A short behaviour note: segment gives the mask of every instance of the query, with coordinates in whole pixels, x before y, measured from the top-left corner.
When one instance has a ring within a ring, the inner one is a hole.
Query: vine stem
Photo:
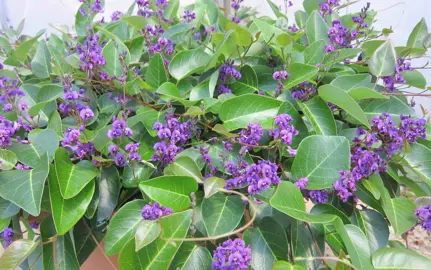
[[[240,233],[252,225],[255,220],[257,213],[256,208],[254,204],[251,200],[241,193],[233,190],[220,189],[220,191],[227,193],[235,194],[240,196],[244,201],[248,201],[251,209],[253,212],[253,214],[251,218],[246,224],[239,228],[231,232],[214,236],[208,237],[186,238],[166,238],[162,236],[161,235],[161,239],[169,241],[185,241],[189,242],[196,241],[213,241],[218,239],[227,237]]]

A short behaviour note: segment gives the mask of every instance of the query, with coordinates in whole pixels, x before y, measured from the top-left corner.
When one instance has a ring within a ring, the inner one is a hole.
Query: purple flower
[[[225,85],[221,84],[217,86],[217,90],[219,94],[223,94],[232,93],[232,90],[226,87]]]
[[[114,11],[111,16],[111,20],[113,21],[117,21],[119,20],[121,15],[122,15],[124,14],[120,11]]]
[[[304,190],[309,180],[307,177],[303,177],[303,178],[298,179],[297,183],[296,181],[295,184],[300,190]]]
[[[40,222],[38,221],[32,221],[34,222],[30,222],[29,225],[32,229],[38,229],[39,227]]]
[[[257,123],[252,123],[248,124],[247,129],[245,129],[241,130],[239,136],[239,140],[238,138],[239,143],[243,144],[250,148],[254,145],[258,145],[263,136],[263,129],[259,122],[255,122]]]
[[[431,206],[429,205],[427,205],[421,208],[417,208],[414,212],[414,213],[418,218],[418,224],[422,226],[425,231],[431,232]]]
[[[326,0],[324,1],[319,3],[319,7],[320,9],[319,11],[322,17],[324,17],[328,14],[332,14],[335,7],[339,6],[339,0]]]
[[[115,164],[120,167],[124,167],[127,163],[126,157],[122,153],[118,153],[115,157],[114,160]]]
[[[291,90],[291,96],[292,98],[297,100],[306,101],[310,99],[317,94],[317,91],[315,85],[312,84],[307,82],[304,82],[293,88]]]
[[[86,120],[94,118],[94,114],[92,110],[91,109],[87,107],[88,108],[83,109],[80,111],[80,115],[81,119]]]
[[[329,196],[328,191],[326,190],[313,190],[309,191],[309,196],[313,201],[314,202],[318,204],[323,204],[327,202],[328,202]]]
[[[240,80],[241,78],[241,74],[236,68],[233,61],[229,61],[229,60],[220,66],[219,71],[220,69],[219,80],[220,80],[225,83],[226,83],[229,78],[234,78],[232,79]]]
[[[84,71],[92,71],[106,65],[106,61],[102,53],[103,46],[99,45],[100,35],[96,34],[87,37],[83,44],[77,44],[77,52],[81,61],[80,68]]]
[[[129,156],[129,160],[135,161],[139,161],[143,158],[136,152],[130,152],[128,158]]]
[[[290,115],[286,114],[282,114],[277,116],[274,118],[275,123],[278,127],[270,131],[269,134],[271,136],[275,139],[280,139],[283,143],[287,145],[291,145],[292,143],[293,137],[299,134],[299,131],[295,129],[293,125],[289,125],[289,123],[293,121],[293,120]]]
[[[114,156],[119,152],[119,147],[117,145],[113,144],[109,146],[108,149],[109,153]]]
[[[15,234],[15,232],[11,229],[7,227],[8,228],[5,228],[1,234],[1,236],[5,242],[5,245],[3,246],[7,247],[13,242],[13,238]]]
[[[248,269],[251,262],[251,250],[250,246],[246,246],[243,240],[239,238],[233,240],[229,239],[224,242],[215,249],[213,256],[212,269],[219,270],[238,269]]]
[[[189,10],[185,10],[184,13],[183,17],[184,23],[189,23],[195,19],[196,18],[196,14],[193,12]]]
[[[330,53],[335,51],[335,47],[331,44],[330,45],[326,45],[325,47],[325,51],[326,53]]]
[[[240,3],[244,1],[242,0],[232,0],[232,2],[231,7],[235,10],[241,9],[240,8]]]
[[[172,214],[173,213],[172,209],[161,206],[158,202],[153,202],[155,203],[149,203],[145,205],[142,209],[141,214],[144,220],[158,220],[160,217]]]

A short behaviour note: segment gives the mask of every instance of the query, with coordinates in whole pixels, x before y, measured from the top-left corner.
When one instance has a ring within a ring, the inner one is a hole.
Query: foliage
[[[339,12],[349,5],[336,0],[304,0],[304,9],[291,18],[269,0],[276,18],[261,17],[237,0],[232,1],[234,14],[228,18],[211,0],[200,0],[183,10],[178,0],[137,1],[125,12],[115,11],[110,19],[97,20],[105,4],[100,0],[80,0],[74,31],[63,29],[45,36],[42,31],[34,37],[21,35],[22,25],[17,29],[5,29],[0,38],[0,110],[0,209],[1,241],[6,250],[0,260],[0,269],[78,269],[96,248],[102,249],[108,257],[117,253],[119,269],[360,269],[431,269],[431,260],[399,244],[395,246],[388,241],[390,230],[406,239],[416,226],[431,231],[431,176],[429,123],[412,109],[414,103],[405,97],[409,86],[426,89],[426,79],[409,61],[426,53],[430,38],[425,20],[421,20],[408,38],[406,46],[395,47],[389,37],[391,29],[376,30],[372,24],[376,15],[369,5],[357,13],[343,15]]]

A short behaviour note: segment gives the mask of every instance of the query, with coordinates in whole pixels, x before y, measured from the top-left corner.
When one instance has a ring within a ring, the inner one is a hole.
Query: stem
[[[189,242],[196,241],[213,241],[218,239],[227,237],[240,233],[252,225],[255,220],[257,213],[254,203],[241,193],[233,190],[220,189],[220,191],[227,193],[235,194],[240,196],[244,201],[248,201],[250,207],[253,212],[253,214],[250,220],[243,226],[231,232],[223,234],[210,237],[187,238],[166,238],[162,236],[161,235],[161,239],[169,241],[185,241]]]
[[[321,251],[313,232],[312,231],[310,225],[308,223],[304,222],[305,226],[307,227],[309,231],[311,236],[312,236],[313,242],[319,254],[322,259],[323,264],[329,269],[330,269],[329,265],[325,262],[324,257]]]

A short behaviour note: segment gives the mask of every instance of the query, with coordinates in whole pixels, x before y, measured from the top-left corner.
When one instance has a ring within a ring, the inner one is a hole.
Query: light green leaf
[[[270,200],[271,206],[289,216],[304,222],[317,223],[327,223],[332,221],[337,218],[335,215],[321,214],[311,214],[306,212],[305,202],[300,190],[291,182],[284,181],[278,185],[276,191]]]
[[[239,196],[227,196],[221,193],[215,193],[212,197],[203,200],[202,205],[202,216],[205,227],[207,232],[209,236],[213,236],[222,234],[234,230],[238,225],[244,213],[245,205]]]
[[[421,144],[415,143],[411,143],[409,152],[405,154],[404,159],[407,164],[412,168],[412,170],[418,174],[428,186],[431,186],[431,159],[430,161],[431,154],[431,150],[425,146]]]
[[[42,197],[46,179],[49,171],[47,155],[43,155],[40,159],[37,165],[36,165],[30,170],[17,170],[0,172],[0,196],[5,199],[10,201],[17,205],[32,215],[37,216],[40,214]]]
[[[47,78],[50,76],[51,70],[51,55],[47,46],[46,41],[42,40],[41,40],[37,48],[36,53],[33,58],[31,62],[31,68],[33,72],[37,77],[42,79]]]
[[[210,60],[211,56],[206,53],[202,48],[192,50],[188,50],[180,52],[174,56],[169,65],[169,72],[175,79],[180,80],[185,77],[202,69],[207,65],[209,60]]]
[[[5,270],[13,270],[21,264],[36,248],[39,244],[39,242],[34,242],[30,240],[20,239],[15,241],[8,247],[0,258],[0,269]]]
[[[29,108],[28,113],[32,116],[36,116],[40,111],[43,108],[50,102],[62,96],[63,96],[63,89],[61,85],[53,84],[46,84],[48,85],[44,85],[39,89],[37,97],[36,104],[35,104]]]
[[[137,227],[135,235],[135,250],[136,252],[153,242],[160,234],[161,230],[160,226],[157,222],[149,220],[142,220],[140,224]]]
[[[372,87],[373,85],[371,82],[371,76],[368,74],[356,74],[354,75],[347,75],[336,77],[330,84],[346,91],[348,91],[354,88],[363,87]]]
[[[15,215],[20,211],[20,207],[19,207],[13,203],[0,197],[0,219],[6,219]],[[7,226],[9,223],[5,225]]]
[[[138,187],[139,182],[149,180],[155,170],[156,169],[146,164],[140,163],[132,162],[129,167],[125,167],[123,171],[122,180],[122,185],[127,188],[131,188]]]
[[[249,46],[253,41],[254,40],[252,34],[245,28],[240,25],[233,22],[228,22],[226,25],[226,30],[234,30],[234,33],[233,31],[236,41],[236,43],[240,46]]]
[[[281,101],[268,97],[251,94],[247,94],[238,97],[230,98],[222,104],[219,116],[224,123],[224,126],[230,131],[240,128],[245,128],[249,123],[258,122],[265,128],[272,127],[273,119],[277,114],[282,103]]]
[[[407,71],[401,72],[401,74],[404,78],[406,80],[405,84],[411,86],[422,89],[425,89],[426,87],[427,82],[424,76],[421,72],[417,70],[412,70],[414,71]]]
[[[4,62],[5,65],[18,66],[23,62],[25,61],[29,53],[38,39],[42,34],[44,34],[45,30],[42,30],[37,33],[35,37],[29,39],[20,44],[16,50],[12,52],[12,53]]]
[[[202,83],[199,84],[192,88],[189,99],[192,101],[196,100],[200,100],[206,98],[211,98],[213,97],[215,88],[218,80],[219,74],[219,70],[216,70],[211,76]]]
[[[286,261],[279,261],[275,262],[272,269],[275,270],[305,270],[305,268],[303,266],[299,265],[293,265]]]
[[[278,260],[288,260],[288,242],[286,233],[281,225],[277,221],[270,217],[264,217],[257,228],[250,228],[245,231],[243,237],[244,241],[251,246],[251,265],[254,269],[271,270],[274,263]]]
[[[269,5],[272,11],[273,11],[277,18],[282,17],[282,18],[286,18],[287,19],[286,15],[281,12],[279,8],[280,7],[275,4],[275,3],[270,0],[266,0],[266,1]]]
[[[319,69],[318,67],[310,65],[299,63],[294,63],[290,65],[289,64],[288,72],[289,72],[291,76],[285,81],[284,85],[284,89],[286,90],[291,88],[303,82],[307,81],[311,79],[318,73]]]
[[[356,87],[349,90],[348,91],[349,95],[354,99],[357,101],[359,100],[366,99],[389,99],[389,97],[381,94],[378,92],[370,88],[361,86],[362,87]]]
[[[319,63],[322,64],[323,60],[324,59],[326,54],[325,50],[325,46],[327,42],[323,40],[317,40],[305,48],[304,52],[305,63],[309,64],[310,65],[315,65]]]
[[[248,65],[245,65],[240,71],[242,76],[240,80],[236,81],[232,84],[230,86],[231,89],[233,94],[238,95],[253,93],[259,91],[258,86],[258,79],[256,73],[253,68]]]
[[[161,86],[164,82],[168,81],[166,70],[164,65],[162,56],[158,53],[154,54],[151,59],[145,75],[145,80],[148,84],[154,88],[157,88]]]
[[[0,149],[0,169],[3,170],[10,170],[14,168],[16,163],[17,163],[17,157],[14,152],[4,149]]]
[[[388,76],[392,75],[395,71],[396,61],[396,54],[394,46],[391,40],[388,40],[377,48],[371,57],[369,63],[370,72],[374,75],[379,77],[384,76]]]
[[[107,64],[103,68],[108,74],[111,77],[115,75],[117,79],[123,76],[123,65],[120,59],[120,54],[126,53],[124,60],[124,64],[127,65],[130,63],[130,57],[131,59],[130,53],[126,45],[118,38],[114,38],[107,43],[103,48],[102,53],[106,60]]]
[[[194,243],[188,242],[184,242],[179,249],[171,264],[170,269],[174,269],[189,270],[193,269],[200,270],[210,270],[212,269],[211,265],[212,261],[211,253],[209,252],[207,248],[200,246],[195,245]]]
[[[138,226],[143,219],[141,215],[141,211],[145,204],[145,201],[141,200],[134,200],[121,207],[118,211],[113,217],[109,225],[104,247],[105,253],[109,256],[119,253],[134,236]],[[132,248],[134,254],[135,248],[134,242]]]
[[[155,178],[140,183],[139,188],[149,197],[153,200],[158,202],[163,206],[171,208],[175,212],[183,210],[189,207],[191,202],[190,198],[190,194],[197,191],[198,187],[196,180],[194,178],[185,176],[163,176]]]
[[[254,23],[261,32],[261,38],[263,38],[265,42],[270,42],[270,41],[274,42],[276,37],[284,33],[282,30],[272,25],[261,19],[259,19],[255,18],[253,21]]]
[[[415,26],[410,35],[408,39],[407,44],[408,47],[419,48],[424,48],[423,43],[425,38],[428,33],[428,29],[426,23],[425,18],[422,18],[420,22]]]
[[[319,3],[322,1],[318,0],[304,0],[303,2],[303,6],[305,10],[308,14],[311,14],[313,11],[318,10],[319,10]]]
[[[144,29],[149,22],[148,21],[145,17],[141,16],[122,16],[121,19],[122,20],[136,28],[136,29],[140,31],[140,30]]]
[[[57,178],[55,166],[51,165],[49,176],[49,189],[52,213],[57,233],[63,235],[67,233],[83,216],[91,200],[94,193],[95,187],[94,182],[90,182],[86,187],[79,192],[79,194],[70,199],[64,199],[61,194]]]
[[[185,176],[189,176],[195,179],[195,181],[199,183],[203,183],[203,178],[200,170],[194,160],[187,156],[181,156],[176,158],[175,162],[168,165],[165,169],[165,175]],[[169,174],[166,173],[169,172]]]
[[[376,270],[383,269],[387,270],[406,269],[425,270],[430,269],[431,265],[431,259],[427,258],[412,250],[404,248],[384,248],[380,249],[372,255],[372,262]]]
[[[406,115],[410,115],[415,117],[415,112],[406,104],[396,97],[393,96],[386,100],[382,99],[361,102],[360,106],[364,112],[369,121],[375,117],[380,115],[385,112],[392,116],[392,117],[395,122],[400,122],[400,114]]]
[[[224,179],[217,177],[210,177],[206,179],[205,178],[204,185],[205,198],[210,198],[210,197],[218,192],[225,187],[226,182]]]
[[[163,16],[167,19],[173,19],[177,18],[178,8],[179,10],[179,5],[180,1],[178,0],[172,0],[168,2],[168,6],[164,8],[164,11]]]
[[[369,122],[362,109],[352,97],[342,89],[332,85],[324,85],[318,88],[319,96],[324,100],[332,103],[336,105],[346,111],[350,116],[354,118],[366,127],[370,128]]]
[[[332,112],[327,103],[323,101],[320,97],[316,96],[310,100],[303,103],[297,102],[300,108],[310,121],[315,130],[316,134],[323,135],[336,135],[337,133],[336,124]]]
[[[326,43],[330,42],[329,41],[328,34],[328,26],[318,11],[314,10],[311,14],[306,23],[306,30],[308,39],[310,44],[314,43],[315,41],[322,40]]]
[[[58,148],[55,153],[55,163],[56,173],[61,193],[61,194],[65,199],[69,199],[74,197],[84,189],[90,181],[96,177],[99,173],[97,169],[90,161],[84,160],[80,161],[76,164],[73,164],[65,148]]]
[[[349,142],[345,137],[337,136],[324,136],[316,135],[305,138],[300,144],[296,156],[292,165],[292,175],[297,179],[303,177],[307,177],[309,180],[307,185],[307,189],[319,190],[331,187],[334,182],[340,178],[339,170],[348,170],[350,167],[350,147]]]

